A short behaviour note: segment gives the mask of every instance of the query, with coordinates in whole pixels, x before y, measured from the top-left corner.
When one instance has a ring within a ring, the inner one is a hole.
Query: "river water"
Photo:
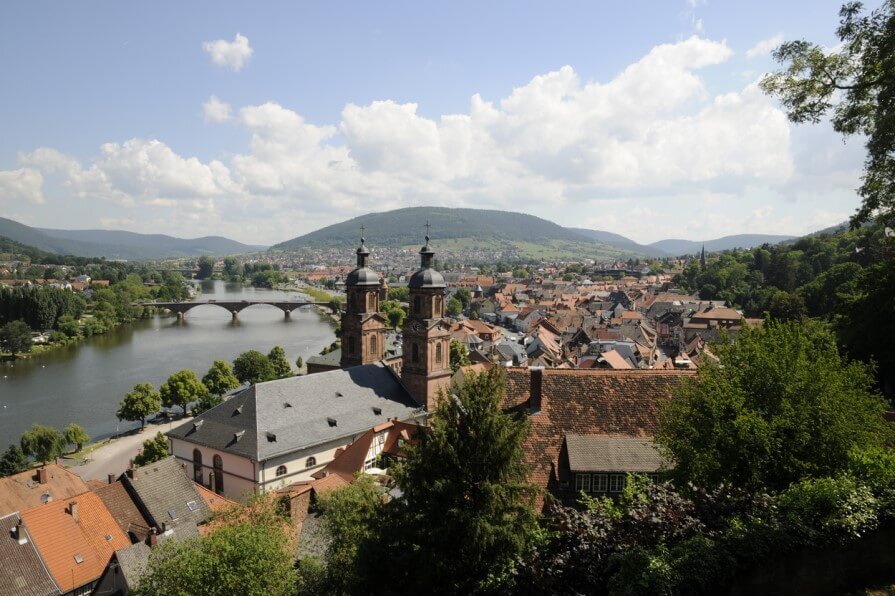
[[[292,365],[300,354],[305,361],[335,339],[332,326],[314,309],[309,307],[292,311],[291,320],[286,320],[283,311],[271,306],[257,305],[241,311],[237,321],[231,320],[231,314],[220,307],[206,305],[189,310],[182,322],[167,314],[125,325],[106,335],[93,337],[76,344],[11,363],[0,363],[0,451],[19,440],[20,435],[34,423],[52,425],[62,429],[68,422],[78,422],[93,438],[100,438],[137,427],[139,423],[119,422],[115,415],[120,400],[138,382],[150,382],[157,387],[173,373],[185,368],[193,369],[201,379],[215,358],[231,361],[244,350],[255,349],[266,353],[275,345],[283,346]],[[202,290],[199,300],[275,300],[308,299],[298,293],[253,288],[219,281],[200,282]]]

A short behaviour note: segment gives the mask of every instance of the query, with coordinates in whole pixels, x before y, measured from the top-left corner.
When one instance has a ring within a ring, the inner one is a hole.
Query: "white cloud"
[[[748,58],[753,58],[759,56],[769,55],[773,50],[783,42],[783,33],[778,33],[770,38],[759,41],[755,45],[748,49],[745,53]]]
[[[197,222],[191,233],[229,233],[249,242],[276,241],[365,212],[424,204],[525,210],[572,226],[593,220],[595,227],[656,239],[676,230],[699,238],[760,228],[808,225],[777,205],[804,199],[798,190],[807,173],[816,187],[836,179],[835,194],[856,180],[853,160],[841,160],[841,144],[810,140],[811,152],[793,146],[790,122],[754,83],[719,94],[710,94],[700,70],[726,62],[734,54],[726,43],[694,36],[681,42],[659,45],[608,81],[583,81],[570,65],[542,74],[493,101],[474,94],[465,113],[427,117],[416,104],[387,100],[345,105],[337,123],[313,123],[297,112],[275,102],[246,106],[231,114],[230,106],[212,96],[204,106],[207,121],[231,118],[250,133],[248,147],[223,161],[184,157],[160,140],[134,139],[102,145],[98,157],[86,164],[48,147],[20,155],[18,165],[55,178],[76,197],[109,199],[123,206],[140,205],[147,217],[115,213],[151,230],[152,222],[170,220]],[[832,193],[810,207],[838,213]],[[773,201],[773,218],[762,210]],[[829,147],[820,160],[819,146]]]
[[[0,171],[0,201],[6,200],[15,201],[23,199],[38,204],[45,203],[42,191],[43,177],[39,171],[31,168],[20,168],[15,170]]]
[[[208,53],[215,64],[219,66],[225,67],[237,72],[241,70],[253,53],[253,49],[250,47],[248,38],[238,33],[232,42],[222,39],[212,41],[203,43],[203,50]]]
[[[203,105],[203,110],[204,118],[206,123],[218,123],[227,121],[231,119],[231,108],[229,104],[220,100],[216,96],[212,95]]]

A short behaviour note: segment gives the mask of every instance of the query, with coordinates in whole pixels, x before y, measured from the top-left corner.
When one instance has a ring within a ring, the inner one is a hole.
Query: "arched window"
[[[413,345],[412,343],[412,362],[417,363],[419,360],[419,349],[418,344],[414,343]]]
[[[370,339],[370,348],[371,356],[377,359],[378,355],[378,348],[377,339],[376,335],[372,335]]]
[[[435,349],[435,364],[440,365],[442,362],[442,342],[437,342]]]
[[[218,494],[222,494],[224,489],[223,464],[221,456],[216,454],[213,458],[213,465],[215,477],[215,484],[214,489]]]
[[[353,336],[349,336],[348,341],[348,350],[349,354],[354,354],[355,352],[355,337]]]
[[[442,300],[441,296],[435,296],[434,301],[434,310],[436,316],[442,316]]]
[[[202,454],[198,449],[194,449],[193,454],[194,481],[200,484],[203,484]]]
[[[307,469],[316,466],[316,458],[312,456],[313,457],[308,457],[305,464]]]
[[[370,293],[368,299],[368,310],[372,311],[376,310],[376,297],[374,293]]]
[[[287,471],[287,470],[286,466],[282,465],[276,469],[276,477],[278,477],[286,475]]]
[[[420,296],[416,296],[414,297],[413,306],[413,315],[417,315],[421,314],[421,298]]]

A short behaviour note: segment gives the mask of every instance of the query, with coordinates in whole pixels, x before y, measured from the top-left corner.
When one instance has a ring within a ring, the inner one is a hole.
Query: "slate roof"
[[[653,473],[663,468],[667,462],[661,455],[651,438],[598,435],[581,435],[567,432],[565,438],[569,467],[572,472],[622,472]]]
[[[134,590],[137,586],[148,565],[151,549],[145,542],[139,542],[126,548],[116,551],[115,554],[121,572],[129,590]]]
[[[149,523],[140,511],[121,480],[109,484],[105,484],[93,491],[104,503],[122,530],[126,533],[133,533],[137,540],[144,540],[148,537],[150,530]]]
[[[378,363],[266,382],[251,386],[227,401],[201,414],[189,422],[168,432],[168,436],[203,445],[257,461],[263,461],[284,454],[360,433],[391,418],[406,420],[418,415],[418,406],[389,369]]]
[[[630,370],[564,369],[544,369],[542,373],[540,410],[529,415],[531,430],[523,445],[524,459],[530,470],[529,481],[543,489],[554,490],[558,488],[559,476],[559,456],[566,435],[570,433],[584,435],[603,434],[642,437],[654,436],[657,429],[657,411],[660,400],[667,398],[682,379],[695,373],[691,371],[638,369]],[[507,392],[503,407],[509,410],[528,411],[531,385],[531,370],[523,368],[507,368]]]
[[[308,358],[306,363],[330,366],[337,368],[340,366],[341,358],[341,348],[338,348],[323,355],[316,355]]]
[[[133,470],[133,478],[123,474],[121,478],[130,495],[134,498],[150,525],[160,529],[164,523],[167,527],[177,527],[190,524],[198,525],[210,516],[211,510],[196,488],[195,484],[174,457],[171,456],[157,462]]]
[[[88,492],[69,499],[55,501],[22,511],[21,516],[41,557],[55,582],[66,592],[94,581],[100,577],[114,552],[129,545],[130,541],[117,524],[101,499],[94,493]],[[77,523],[71,512],[72,502],[77,502],[78,518]]]
[[[18,513],[13,513],[0,518],[0,574],[0,594],[6,595],[29,596],[40,596],[55,595],[60,593],[39,555],[26,528],[23,527],[23,536],[26,541],[23,545],[12,535],[12,531],[20,519]]]
[[[87,492],[88,488],[81,478],[61,466],[54,464],[49,464],[45,466],[47,473],[47,482],[43,484],[38,483],[38,469],[33,469],[0,479],[0,516],[42,504],[42,495],[47,494],[54,500],[60,500]]]

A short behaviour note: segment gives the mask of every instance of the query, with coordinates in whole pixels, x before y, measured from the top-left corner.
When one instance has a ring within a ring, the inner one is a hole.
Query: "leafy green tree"
[[[234,374],[241,383],[251,383],[253,384],[270,380],[275,379],[275,370],[268,357],[262,353],[254,350],[249,350],[239,355],[234,361],[233,366]]]
[[[232,281],[236,281],[240,279],[242,275],[242,269],[236,258],[228,257],[223,260],[223,272],[228,279]]]
[[[90,437],[81,426],[75,423],[69,423],[64,429],[64,436],[66,444],[76,446],[76,451],[81,451],[84,444],[90,441]]]
[[[397,329],[401,327],[406,317],[406,312],[399,301],[393,299],[389,299],[380,303],[380,311],[386,315],[392,328]]]
[[[303,356],[298,356],[296,360],[296,366],[299,371],[303,370],[304,366],[304,361],[302,357]]]
[[[294,548],[290,543],[287,533],[288,523],[276,512],[274,500],[270,499],[261,507],[257,504],[260,499],[223,515],[218,526],[209,535],[184,541],[169,540],[152,551],[147,569],[135,591],[135,596],[165,596],[169,595],[214,596],[236,594],[248,596],[290,596],[295,593]]]
[[[170,376],[160,387],[159,391],[162,402],[165,407],[181,406],[185,416],[187,412],[187,405],[191,402],[196,401],[208,393],[208,390],[196,376],[195,372],[188,369],[184,369]]]
[[[206,374],[201,380],[211,395],[221,396],[238,387],[241,384],[234,374],[232,366],[227,361],[221,360],[215,360]]]
[[[80,324],[72,315],[63,315],[57,322],[59,331],[66,335],[67,337],[72,338],[79,336]]]
[[[396,482],[403,492],[403,499],[391,502],[384,528],[373,542],[362,545],[358,557],[363,582],[382,576],[401,578],[402,588],[410,593],[426,591],[435,586],[443,593],[467,594],[487,591],[506,577],[516,560],[527,548],[537,527],[535,511],[532,506],[536,489],[527,483],[527,471],[522,461],[522,442],[528,430],[528,422],[524,416],[505,414],[500,406],[505,393],[505,378],[500,368],[469,377],[453,399],[444,392],[430,418],[428,430],[418,433],[418,443],[409,447],[406,462],[393,467]]]
[[[450,365],[453,372],[456,373],[460,368],[471,364],[468,354],[467,348],[459,341],[455,339],[451,339],[450,344]]]
[[[27,470],[30,465],[25,454],[19,445],[10,444],[7,449],[0,457],[0,477],[9,476]]]
[[[223,397],[208,392],[199,398],[194,404],[192,410],[192,414],[195,416],[200,414],[224,402]]]
[[[461,302],[463,310],[466,310],[470,306],[472,299],[471,293],[469,289],[470,288],[462,287],[457,290],[455,297]]]
[[[407,302],[409,297],[409,287],[395,287],[393,288],[389,288],[387,294],[387,300],[393,300],[399,302]]]
[[[760,84],[766,92],[781,100],[791,121],[817,123],[830,111],[834,130],[846,136],[858,134],[865,136],[867,153],[862,186],[859,190],[864,202],[853,218],[854,225],[868,220],[877,212],[885,219],[891,219],[895,208],[895,114],[892,101],[895,96],[895,35],[895,1],[884,0],[880,7],[866,15],[860,2],[847,2],[840,10],[840,24],[836,32],[840,42],[833,52],[821,45],[803,40],[785,42],[774,51],[774,58],[786,67],[782,70],[766,75]]]
[[[34,424],[31,429],[23,434],[20,441],[21,448],[24,453],[45,464],[64,454],[66,443],[61,431],[53,427]]]
[[[449,316],[457,316],[461,314],[462,310],[462,303],[456,297],[452,297],[447,303],[446,308],[446,314]]]
[[[274,371],[274,377],[278,379],[290,377],[292,376],[291,366],[286,358],[284,349],[280,346],[274,346],[270,351],[268,355],[268,359]]]
[[[168,439],[159,431],[155,437],[148,439],[144,441],[142,449],[134,459],[134,463],[138,466],[144,466],[161,460],[168,457]]]
[[[212,275],[215,262],[213,258],[207,256],[203,256],[198,259],[198,266],[197,279],[209,279]]]
[[[159,411],[162,407],[162,403],[160,395],[150,383],[139,383],[134,386],[132,391],[126,394],[124,399],[120,402],[119,406],[118,417],[124,420],[141,422],[141,431],[145,426],[145,420],[147,416]]]
[[[772,296],[770,304],[769,313],[772,318],[782,322],[791,321],[800,321],[807,315],[804,299],[798,294],[779,291]]]
[[[11,353],[14,357],[18,354],[30,352],[32,345],[30,328],[24,321],[12,321],[0,327],[0,345],[7,351]]]
[[[851,449],[868,448],[885,444],[893,434],[882,416],[886,408],[883,399],[872,390],[873,380],[869,366],[844,360],[838,353],[834,336],[820,326],[766,321],[764,327],[742,330],[735,343],[716,346],[719,364],[706,363],[692,380],[685,380],[673,396],[660,406],[658,442],[675,463],[674,472],[678,479],[709,487],[724,483],[751,490],[782,489],[800,478],[830,476],[847,469]]]

